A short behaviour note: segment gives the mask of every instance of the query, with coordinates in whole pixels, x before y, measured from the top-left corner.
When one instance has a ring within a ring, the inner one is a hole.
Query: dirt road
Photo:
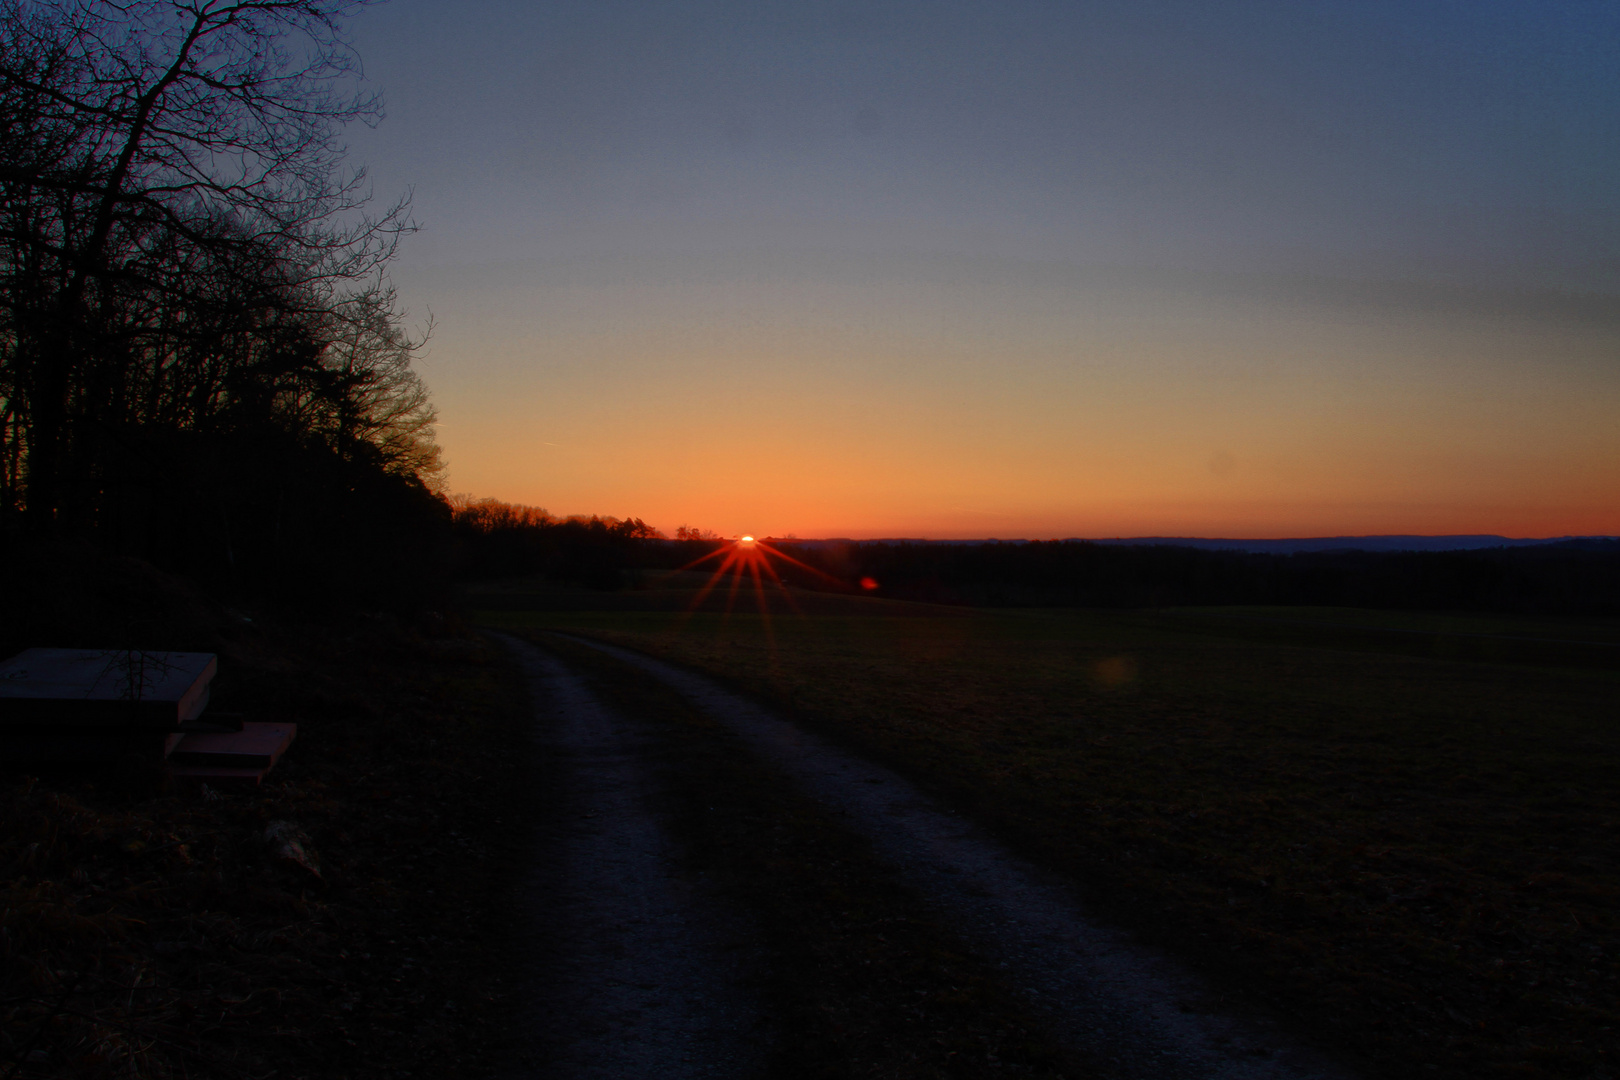
[[[524,665],[535,703],[540,751],[554,759],[558,781],[535,856],[531,917],[535,963],[525,1030],[520,1036],[511,1077],[582,1078],[697,1078],[759,1075],[763,1063],[757,1017],[747,986],[751,943],[742,914],[727,910],[698,882],[682,874],[657,815],[648,804],[649,781],[640,726],[608,709],[555,657],[524,642],[502,636]]]
[[[1189,972],[1116,931],[1089,921],[1065,884],[1013,855],[985,832],[928,798],[893,772],[834,747],[703,677],[617,646],[574,639],[658,680],[730,730],[758,761],[824,805],[867,839],[883,863],[977,958],[1005,972],[1041,1025],[1104,1075],[1172,1080],[1349,1080],[1350,1072],[1296,1044],[1261,1014],[1235,1015]],[[755,1076],[765,1053],[747,1034],[763,1030],[748,1008],[747,967],[746,913],[722,912],[700,886],[678,879],[654,808],[636,791],[645,780],[634,722],[612,716],[558,660],[529,645],[514,642],[529,670],[550,739],[571,764],[566,803],[578,814],[594,814],[560,830],[543,856],[536,911],[564,926],[545,989],[536,993],[537,1054],[562,1064],[551,1076]],[[1004,1075],[988,1064],[983,1075]]]

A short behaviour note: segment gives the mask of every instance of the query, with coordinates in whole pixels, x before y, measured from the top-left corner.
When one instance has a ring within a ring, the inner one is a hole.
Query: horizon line
[[[757,539],[779,543],[932,543],[955,544],[994,543],[1092,543],[1137,544],[1212,543],[1236,545],[1248,544],[1319,543],[1359,541],[1421,541],[1428,543],[1455,541],[1481,542],[1477,546],[1546,544],[1582,540],[1620,541],[1620,534],[1569,534],[1541,537],[1512,537],[1499,534],[1464,533],[1460,534],[1387,533],[1383,534],[1339,534],[1312,536],[1234,537],[1183,535],[1028,537],[995,537],[938,538],[922,536],[886,536],[861,538],[842,536],[811,537],[764,535]],[[714,538],[720,540],[738,540],[742,534]]]

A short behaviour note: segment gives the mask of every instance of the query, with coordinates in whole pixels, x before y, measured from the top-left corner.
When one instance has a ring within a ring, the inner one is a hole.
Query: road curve
[[[528,897],[534,963],[508,1079],[619,1080],[630,1077],[680,1080],[761,1075],[766,1064],[755,1005],[747,991],[751,947],[744,919],[724,907],[699,882],[682,875],[648,795],[655,785],[638,725],[607,708],[551,654],[508,635],[493,634],[515,654],[529,680],[536,713],[536,739],[559,780],[538,843]]]
[[[1260,1015],[1236,1016],[1206,1007],[1214,997],[1200,979],[1167,957],[1087,918],[1070,888],[1009,851],[988,834],[926,796],[898,774],[831,745],[705,677],[629,649],[567,635],[654,676],[740,736],[753,752],[795,780],[805,791],[842,814],[847,825],[862,834],[909,885],[932,904],[982,956],[1006,970],[1050,1019],[1055,1034],[1092,1060],[1107,1063],[1119,1076],[1157,1080],[1353,1080],[1353,1072],[1290,1039],[1277,1024]]]

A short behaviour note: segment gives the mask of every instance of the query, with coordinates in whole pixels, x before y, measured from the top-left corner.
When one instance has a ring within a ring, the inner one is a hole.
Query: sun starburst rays
[[[720,560],[714,571],[699,589],[686,610],[687,617],[696,612],[729,575],[730,580],[723,612],[727,619],[733,613],[738,596],[746,580],[751,586],[767,637],[774,653],[774,634],[772,629],[768,582],[779,593],[789,609],[800,616],[804,613],[772,560],[798,568],[841,589],[844,583],[820,570],[782,551],[767,541],[750,536],[742,536],[681,567],[677,572],[695,569],[714,559]]]

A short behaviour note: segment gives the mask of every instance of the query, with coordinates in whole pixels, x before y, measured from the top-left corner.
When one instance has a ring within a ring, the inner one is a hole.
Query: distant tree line
[[[343,165],[342,126],[380,119],[380,101],[365,92],[339,21],[363,5],[332,0],[0,0],[0,547],[75,542],[133,555],[230,589],[405,604],[448,577],[545,573],[602,588],[632,583],[641,568],[677,568],[713,550],[719,538],[685,526],[669,541],[638,519],[556,518],[536,508],[444,498],[432,405],[411,363],[421,339],[408,333],[384,271],[411,223],[403,201],[372,212],[364,172]],[[1259,603],[1620,613],[1620,551],[1602,545],[1423,554],[1323,553],[1287,556],[1070,543],[799,546],[793,552],[854,588],[869,577],[881,594],[952,603],[1132,606]],[[827,582],[790,570],[811,588]]]
[[[1250,553],[1165,545],[1107,545],[1082,541],[954,543],[772,541],[773,546],[810,567],[773,559],[773,570],[794,587],[968,606],[1144,608],[1225,605],[1339,606],[1396,609],[1620,616],[1620,541],[1590,540],[1523,547],[1445,552],[1372,552],[1353,550],[1289,554]],[[671,540],[638,519],[556,517],[537,507],[453,498],[453,565],[461,577],[488,578],[538,574],[604,589],[636,586],[702,559],[729,542],[708,531],[682,527]]]
[[[344,169],[338,132],[345,123],[378,119],[379,102],[359,89],[357,64],[338,22],[359,5],[321,0],[198,0],[194,3],[0,0],[0,535],[6,542],[82,540],[221,582],[380,593],[396,591],[445,561],[451,508],[436,494],[440,470],[431,403],[410,362],[419,342],[407,333],[383,272],[410,220],[403,202],[371,213],[363,172]]]
[[[845,545],[783,545],[796,556],[856,588],[863,577],[877,583],[877,595],[942,603],[995,606],[1157,607],[1191,605],[1322,605],[1379,608],[1599,615],[1620,615],[1620,541],[1597,540],[1455,552],[1382,552],[1348,551],[1289,554],[1257,554],[1166,545],[1130,546],[1071,541],[972,544],[856,543]],[[790,574],[797,585],[819,587],[811,574]]]
[[[510,577],[540,574],[600,589],[615,589],[635,583],[642,569],[667,564],[666,545],[648,542],[662,540],[662,533],[638,519],[590,516],[555,517],[542,508],[501,502],[452,497],[452,564],[458,576],[472,579]]]

